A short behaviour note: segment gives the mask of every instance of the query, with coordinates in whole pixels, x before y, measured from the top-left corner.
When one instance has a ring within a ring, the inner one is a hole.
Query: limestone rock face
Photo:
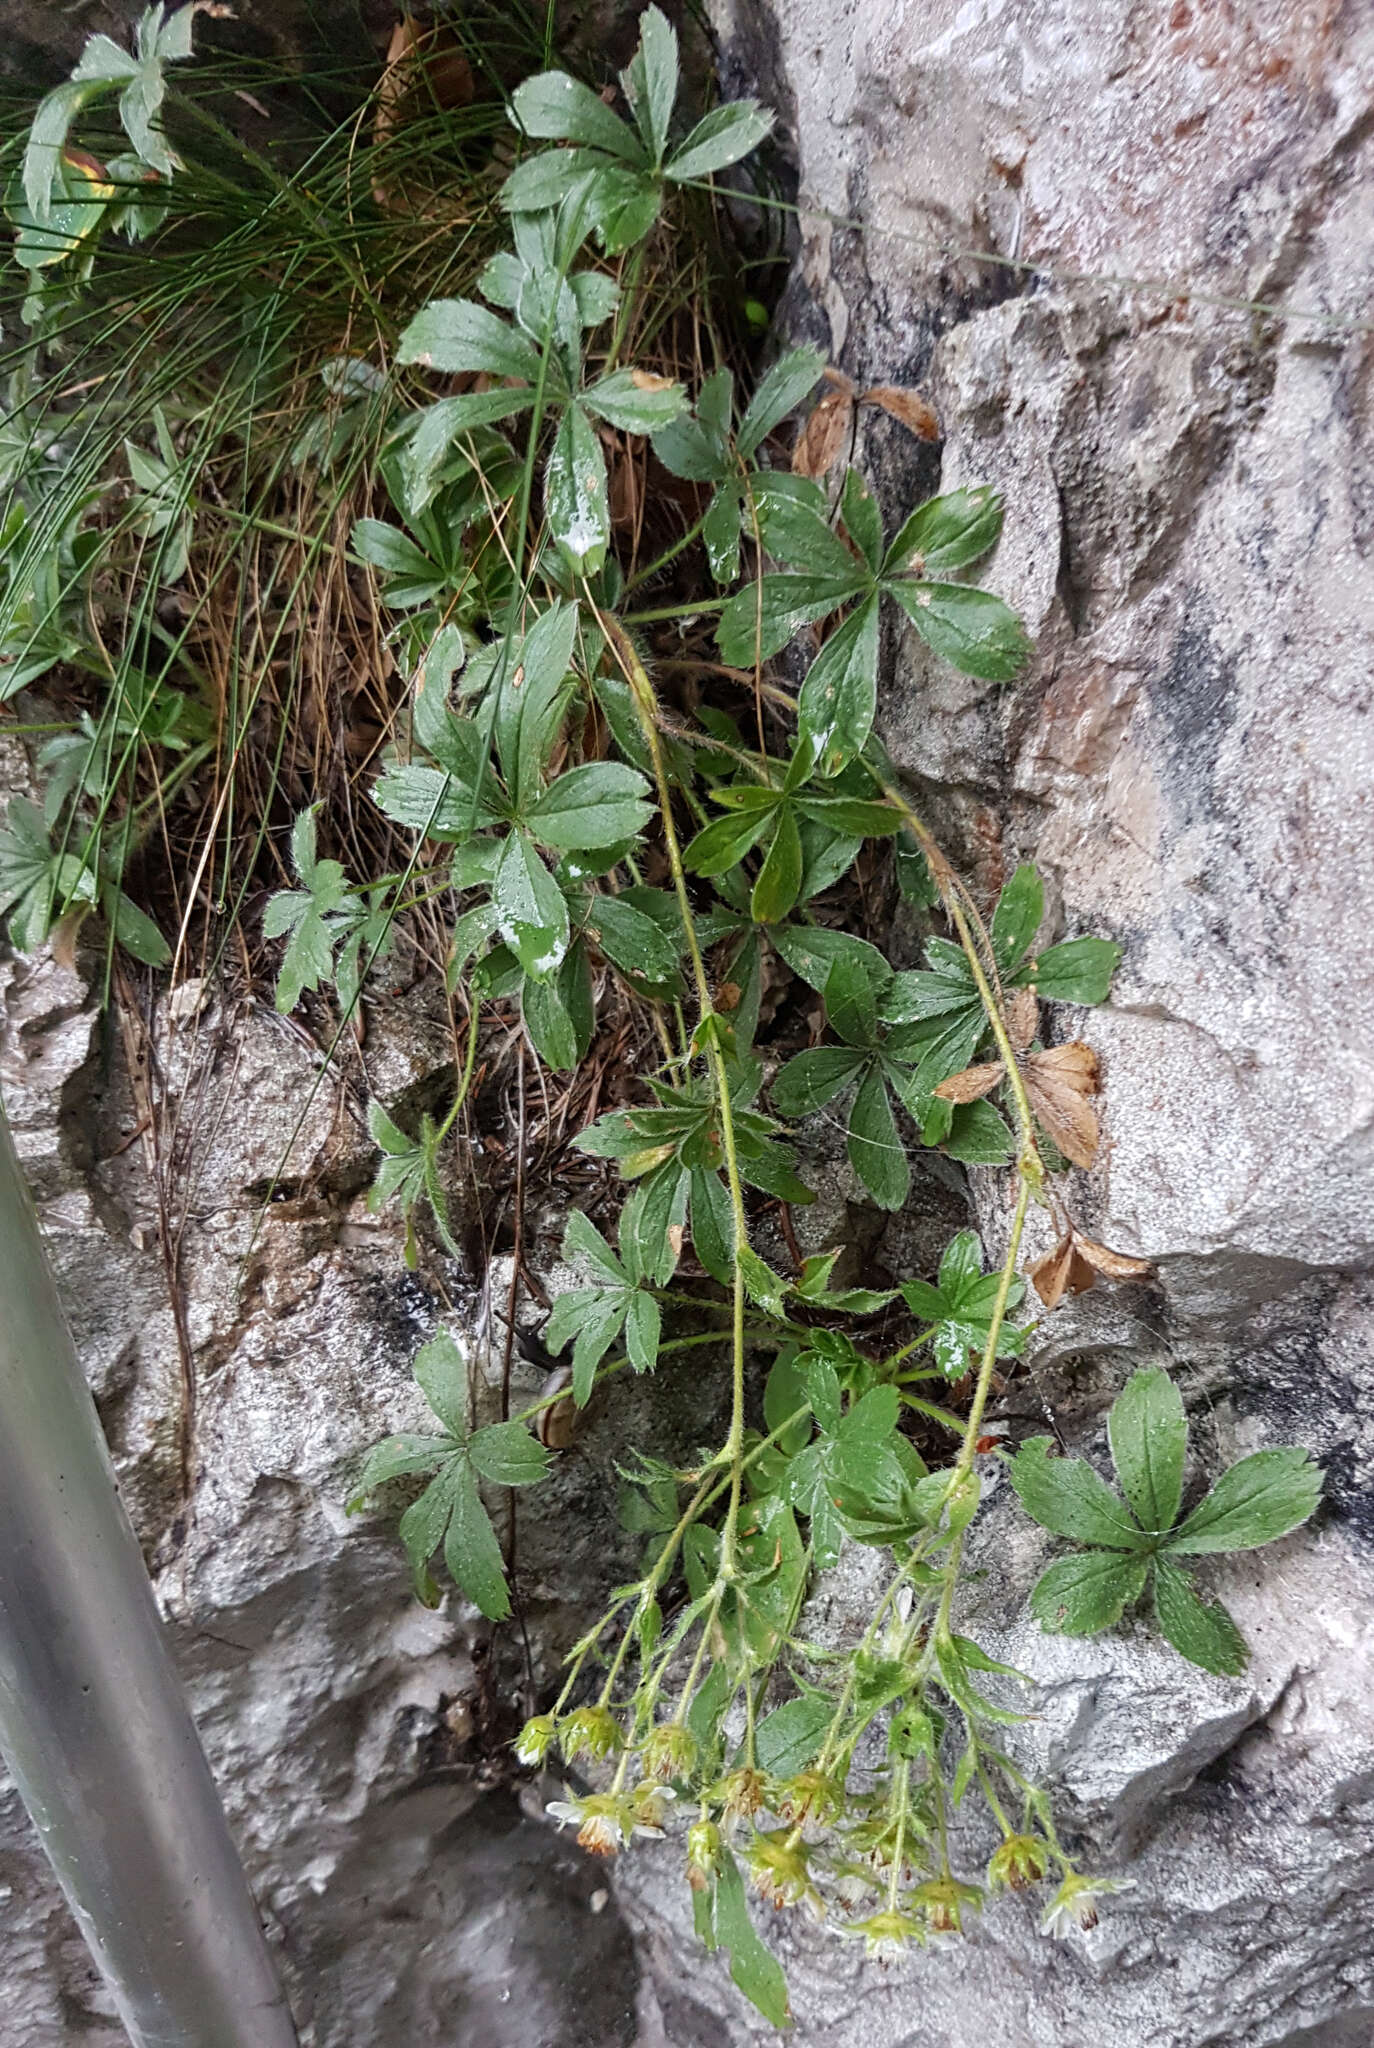
[[[952,1947],[884,1972],[824,1930],[777,1918],[804,2048],[1364,2048],[1374,2036],[1374,1727],[1374,1515],[1374,1089],[1371,342],[1374,271],[1374,16],[1356,0],[1204,7],[1193,0],[715,0],[726,91],[756,91],[780,108],[806,211],[786,320],[859,382],[920,385],[943,422],[939,454],[864,411],[855,454],[894,516],[935,488],[990,481],[1007,495],[1007,531],[983,578],[1024,613],[1038,651],[1012,689],[957,678],[906,635],[887,644],[882,733],[942,839],[986,898],[1025,856],[1047,875],[1056,937],[1096,930],[1125,946],[1112,1003],[1081,1021],[1106,1074],[1104,1155],[1073,1198],[1092,1235],[1156,1262],[1157,1286],[1086,1298],[1055,1317],[1001,1419],[1101,1457],[1105,1408],[1136,1363],[1169,1363],[1193,1415],[1194,1480],[1263,1442],[1308,1443],[1327,1466],[1329,1503],[1308,1531],[1211,1572],[1255,1653],[1243,1682],[1196,1674],[1136,1626],[1084,1644],[1042,1637],[1023,1609],[1046,1548],[1011,1502],[994,1498],[976,1536],[984,1576],[966,1617],[990,1650],[1034,1677],[1038,1713],[1015,1737],[1090,1863],[1132,1883],[1083,1942],[1051,1945],[1015,1901]],[[349,1473],[376,1436],[423,1423],[409,1363],[442,1315],[470,1330],[475,1306],[404,1272],[399,1231],[364,1210],[370,1156],[355,1095],[315,1087],[316,1051],[273,1017],[193,991],[152,1032],[184,1142],[166,1180],[181,1253],[170,1291],[127,1050],[97,1027],[86,981],[52,961],[3,965],[0,1077],[91,1379],[211,1758],[312,2048],[699,2048],[771,2038],[692,1941],[679,1844],[635,1852],[614,1886],[498,1789],[486,1632],[471,1614],[414,1605],[388,1522],[344,1520]],[[6,2048],[119,2048],[121,2037],[13,1795],[0,1813],[0,2004]],[[602,1507],[619,1444],[647,1432],[620,1406],[614,1431],[591,1429],[522,1540],[536,1679],[630,1562]],[[425,1088],[447,1051],[420,1017],[368,1049],[384,1100]],[[874,1555],[861,1553],[818,1591],[816,1626],[845,1641],[872,1612]],[[1006,1227],[1006,1187],[985,1175],[975,1193],[990,1246]],[[678,1412],[685,1443],[713,1438],[689,1375]],[[852,1189],[837,1175],[827,1201],[869,1247]],[[920,1215],[890,1225],[889,1244],[927,1241]]]
[[[362,1200],[374,1157],[351,1092],[317,1084],[318,1054],[303,1036],[263,1009],[226,1010],[189,982],[155,1013],[150,1046],[163,1135],[157,1156],[142,1157],[140,1067],[97,1020],[86,977],[49,959],[0,963],[0,1085],[70,1318],[206,1749],[310,2048],[471,2039],[511,2048],[558,2040],[586,2048],[635,2041],[637,1969],[625,1927],[594,1868],[501,1789],[521,1669],[494,1666],[490,1628],[458,1603],[431,1614],[414,1600],[394,1536],[394,1514],[349,1521],[343,1509],[361,1452],[389,1430],[433,1426],[409,1372],[414,1352],[442,1320],[462,1337],[471,1327],[471,1298],[448,1299],[406,1272],[397,1225],[368,1215]],[[0,1990],[5,2048],[118,2047],[125,2041],[12,1789],[0,1804]],[[587,1507],[605,1494],[614,1444],[593,1429],[555,1475],[548,1526],[520,1530],[534,1682],[540,1686],[631,1554]],[[406,1036],[377,1043],[375,1079],[391,1101],[444,1063],[415,1016]],[[172,1288],[159,1250],[155,1190],[163,1187],[180,1251]],[[516,1392],[530,1398],[530,1371],[516,1363]]]
[[[1364,938],[1373,905],[1369,330],[1374,228],[1370,191],[1374,26],[1365,10],[1072,4],[888,0],[762,8],[717,4],[730,89],[756,89],[784,109],[803,213],[789,320],[858,382],[919,385],[943,422],[939,464],[879,415],[861,413],[856,455],[896,516],[930,490],[987,481],[1006,494],[1005,538],[980,578],[1020,609],[1038,642],[1033,663],[1012,689],[972,683],[932,660],[909,630],[890,644],[882,732],[942,838],[989,899],[1020,858],[1035,857],[1048,882],[1055,938],[1091,929],[1124,944],[1112,1003],[1059,1026],[1094,1043],[1106,1074],[1104,1154],[1073,1199],[1093,1236],[1155,1262],[1157,1285],[1074,1303],[1047,1326],[1031,1375],[1003,1404],[1013,1434],[1056,1423],[1069,1447],[1102,1453],[1105,1408],[1138,1362],[1169,1363],[1193,1413],[1194,1481],[1262,1442],[1305,1442],[1326,1462],[1329,1504],[1308,1532],[1214,1572],[1255,1653],[1243,1682],[1197,1674],[1137,1626],[1083,1644],[1043,1637],[1022,1611],[1046,1544],[1010,1501],[993,1500],[977,1535],[986,1576],[966,1616],[991,1651],[1034,1677],[1037,1715],[1016,1737],[1093,1864],[1133,1883],[1084,1943],[1050,1945],[1018,1905],[991,1914],[969,1943],[885,1972],[815,1928],[786,1933],[799,2039],[812,2048],[1031,2048],[1346,2048],[1374,2037],[1374,1976],[1365,1935],[1374,1880],[1370,1477],[1374,1339],[1374,979]],[[681,1987],[691,1941],[666,1858],[625,1869],[621,1885],[656,1980]],[[765,2039],[716,1978],[695,1973],[681,2039]],[[861,1557],[818,1597],[834,1636],[857,1635],[873,1606],[872,1559]],[[1005,1232],[1006,1186],[984,1174],[977,1199],[990,1243]],[[1237,300],[1330,317],[1279,318]]]

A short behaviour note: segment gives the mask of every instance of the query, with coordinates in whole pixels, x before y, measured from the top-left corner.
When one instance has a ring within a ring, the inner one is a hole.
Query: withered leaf
[[[1080,1234],[1075,1233],[1076,1248],[1081,1258],[1106,1277],[1114,1279],[1137,1279],[1147,1277],[1153,1269],[1149,1260],[1117,1252]]]
[[[1026,1058],[1022,1071],[1032,1110],[1055,1145],[1073,1164],[1085,1168],[1092,1166],[1100,1140],[1098,1120],[1089,1099],[1098,1089],[1097,1058],[1091,1047],[1078,1040],[1069,1044],[1033,1052]]]
[[[389,40],[383,71],[376,88],[373,139],[377,145],[385,143],[411,114],[424,114],[436,108],[447,110],[468,105],[475,97],[477,81],[455,30],[441,23],[426,27],[407,11],[396,24]],[[386,206],[393,196],[385,182],[374,181],[373,193],[377,203]]]
[[[1067,1292],[1076,1295],[1093,1288],[1099,1275],[1112,1279],[1141,1279],[1151,1272],[1150,1261],[1116,1252],[1080,1234],[1071,1228],[1061,1241],[1031,1268],[1031,1280],[1047,1309],[1055,1308]]]
[[[1004,1062],[999,1061],[970,1067],[942,1081],[933,1091],[936,1097],[957,1104],[966,1104],[986,1096],[1003,1078],[1005,1071]]]
[[[1077,1254],[1073,1233],[1070,1232],[1031,1268],[1031,1281],[1047,1309],[1055,1308],[1067,1292],[1077,1294],[1088,1290],[1095,1284],[1096,1274],[1094,1268]]]
[[[876,404],[920,439],[931,442],[939,439],[941,431],[937,415],[920,393],[910,388],[885,385],[871,388],[861,394],[860,402]]]
[[[841,454],[850,432],[853,412],[852,389],[839,388],[828,393],[820,400],[803,425],[794,448],[791,467],[794,473],[816,480],[824,476]]]

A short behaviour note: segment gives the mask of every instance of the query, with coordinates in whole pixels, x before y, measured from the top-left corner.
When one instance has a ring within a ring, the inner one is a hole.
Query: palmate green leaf
[[[143,964],[154,967],[167,966],[172,958],[172,949],[156,924],[113,883],[102,884],[99,894],[101,910],[111,927],[116,942]]]
[[[930,1525],[930,1478],[947,1483],[947,1475],[928,1475],[920,1456],[906,1439],[894,1436],[887,1442],[834,1443],[825,1454],[825,1497],[818,1506],[833,1513],[844,1533],[868,1547],[886,1547],[908,1543]],[[816,1536],[816,1516],[813,1511],[813,1544]]]
[[[744,1883],[732,1851],[723,1847],[719,1853],[716,1875],[709,1894],[696,1895],[696,1926],[708,1949],[724,1948],[729,1955],[732,1981],[772,2028],[783,2029],[791,2024],[791,2012],[785,1976],[775,1955],[757,1934],[750,1919]]]
[[[802,1118],[823,1107],[856,1078],[868,1063],[868,1055],[860,1049],[847,1046],[826,1046],[798,1054],[781,1070],[772,1085],[772,1100],[779,1114],[791,1118]]]
[[[1015,1140],[1005,1119],[990,1101],[981,1100],[953,1107],[947,1131],[941,1139],[926,1130],[923,1119],[922,1139],[925,1144],[937,1144],[945,1155],[963,1164],[1000,1165],[1010,1162],[1015,1150]]]
[[[545,510],[553,536],[577,574],[592,576],[603,566],[610,537],[610,518],[606,470],[600,443],[585,413],[577,403],[568,405],[557,428],[545,472]]]
[[[677,33],[657,6],[649,6],[639,17],[640,43],[629,65],[621,74],[621,85],[651,162],[661,163],[678,89],[679,68]]]
[[[279,1013],[288,1014],[296,1007],[304,990],[317,990],[333,973],[336,934],[328,927],[308,892],[284,891],[271,898],[263,914],[263,934],[270,939],[291,932],[278,973],[275,1000]]]
[[[664,428],[686,408],[686,393],[680,384],[653,379],[640,382],[643,373],[626,368],[614,372],[583,390],[581,400],[586,408],[622,431],[642,435],[653,434]]]
[[[405,431],[402,469],[406,485],[405,508],[409,517],[425,512],[439,488],[441,468],[460,437],[470,437],[474,428],[501,421],[533,407],[536,392],[529,386],[500,386],[487,391],[466,393],[440,400],[420,411]]]
[[[452,1579],[488,1620],[504,1620],[511,1611],[501,1549],[481,1498],[474,1468],[467,1456],[455,1461],[451,1511],[444,1542],[444,1561]]]
[[[1086,935],[1051,947],[1026,964],[1015,977],[1015,986],[1033,984],[1043,1000],[1095,1006],[1107,1000],[1113,975],[1122,955],[1122,947],[1114,942]]]
[[[865,583],[857,563],[848,575],[764,575],[759,587],[750,586],[730,599],[722,612],[716,635],[723,661],[732,666],[753,666],[757,638],[759,658],[765,659],[781,650],[803,626],[823,619],[862,591]]]
[[[458,1450],[446,1461],[430,1484],[401,1517],[398,1534],[410,1565],[417,1597],[427,1606],[437,1606],[439,1594],[429,1571],[429,1562],[443,1541],[466,1467],[465,1456]]]
[[[766,831],[776,806],[732,812],[710,821],[689,843],[683,855],[684,863],[691,872],[711,876],[725,873],[745,857]]]
[[[827,1018],[837,1035],[849,1044],[867,1050],[877,1045],[878,1000],[886,985],[887,970],[884,962],[882,978],[875,983],[868,972],[867,964],[851,955],[843,955],[834,962],[824,989]]]
[[[824,993],[831,972],[838,961],[844,960],[866,975],[871,984],[880,983],[889,972],[885,959],[876,947],[845,932],[815,925],[787,924],[778,927],[769,933],[770,943],[789,968],[817,992]]]
[[[588,1267],[599,1283],[615,1287],[629,1286],[629,1274],[603,1235],[581,1210],[572,1210],[566,1222],[562,1246],[564,1257],[569,1261]]]
[[[807,1579],[807,1557],[791,1507],[774,1495],[756,1502],[736,1547],[739,1572],[732,1597],[723,1602],[720,1623],[728,1663],[733,1669],[760,1668],[775,1661],[793,1625]],[[688,1572],[688,1583],[695,1595],[699,1590]],[[684,1561],[691,1559],[684,1545]]]
[[[970,1659],[967,1654],[968,1639],[937,1631],[934,1638],[935,1658],[944,1689],[968,1719],[974,1723],[981,1721],[1009,1724],[1023,1720],[1024,1716],[997,1706],[976,1689],[969,1678]],[[983,1664],[977,1663],[972,1668],[984,1668]],[[1007,1671],[1011,1667],[993,1667]]]
[[[1111,1454],[1121,1487],[1143,1531],[1162,1534],[1174,1528],[1181,1502],[1188,1429],[1181,1396],[1166,1370],[1143,1368],[1134,1373],[1110,1410],[1108,1426]]]
[[[440,841],[463,841],[469,837],[470,820],[478,830],[495,822],[495,814],[484,802],[479,804],[476,819],[472,820],[472,790],[445,770],[418,764],[389,764],[373,787],[373,799],[382,811],[400,825]]]
[[[575,941],[557,972],[545,981],[526,979],[521,994],[522,1011],[539,1059],[556,1071],[570,1071],[584,1058],[594,1032],[595,1012],[585,948]],[[490,906],[479,906],[483,910],[495,915]]]
[[[881,514],[875,499],[857,470],[851,468],[847,472],[842,494],[840,512],[843,525],[871,573],[876,577],[882,564],[883,542]]]
[[[360,1468],[353,1492],[346,1503],[348,1514],[360,1512],[377,1489],[401,1478],[433,1473],[436,1467],[453,1455],[455,1447],[452,1437],[408,1432],[391,1435],[370,1448]]]
[[[652,916],[622,896],[596,895],[589,906],[585,928],[588,934],[615,965],[649,983],[667,982],[677,968],[679,948]]]
[[[802,844],[795,811],[789,803],[777,811],[772,841],[755,882],[751,897],[751,914],[756,923],[769,924],[782,920],[796,904],[801,887],[803,874]]]
[[[519,126],[531,137],[540,140],[567,141],[611,155],[637,167],[647,161],[642,144],[630,127],[592,90],[562,71],[546,71],[523,81],[512,94],[512,109]]]
[[[1133,1551],[1147,1547],[1147,1540],[1123,1503],[1084,1459],[1052,1457],[1053,1440],[1046,1435],[1026,1440],[1011,1463],[1011,1481],[1028,1515],[1051,1533],[1114,1550]]]
[[[566,697],[573,680],[570,674],[578,617],[576,606],[555,603],[523,634],[474,655],[468,665],[467,687],[476,688],[487,677],[487,686],[498,688],[493,732],[503,773],[514,804],[523,809],[535,799],[542,773],[560,729]]]
[[[890,545],[883,566],[885,575],[894,576],[911,570],[918,574],[941,576],[977,561],[991,549],[1001,532],[1003,509],[1000,495],[984,485],[947,494],[920,505],[907,519]]]
[[[358,559],[381,571],[387,579],[383,593],[387,603],[398,609],[429,602],[448,582],[446,571],[395,526],[368,517],[355,523],[351,537],[352,550]]]
[[[663,191],[658,178],[650,173],[607,163],[588,182],[588,209],[603,249],[609,255],[617,254],[643,239],[658,220]]]
[[[659,461],[674,475],[690,481],[719,483],[736,478],[727,436],[713,422],[720,398],[725,396],[727,421],[734,380],[729,370],[721,370],[706,379],[699,394],[696,415],[684,410],[653,436],[653,449]]]
[[[1319,1504],[1324,1476],[1307,1451],[1296,1446],[1257,1451],[1230,1468],[1185,1519],[1165,1547],[1173,1555],[1198,1555],[1254,1548],[1280,1538],[1305,1523]]]
[[[537,980],[547,980],[561,965],[569,946],[570,926],[566,899],[526,833],[513,830],[504,841],[492,893],[501,935],[514,950],[526,974]]]
[[[702,538],[712,576],[718,586],[729,586],[738,579],[740,564],[741,530],[743,512],[741,491],[729,485],[722,485],[713,494],[703,522]]]
[[[680,1245],[674,1238],[686,1225],[690,1173],[672,1159],[639,1183],[622,1208],[619,1230],[621,1246],[629,1276],[637,1284],[642,1281],[665,1287],[677,1267]]]
[[[760,379],[740,424],[736,438],[739,451],[747,458],[752,457],[763,442],[812,390],[824,372],[825,362],[820,352],[812,347],[799,347],[786,353]]]
[[[467,1436],[467,1415],[469,1388],[467,1361],[451,1334],[441,1331],[417,1353],[413,1366],[413,1375],[431,1408],[453,1437],[461,1443]]]
[[[501,190],[501,204],[505,210],[518,216],[529,213],[541,214],[559,208],[572,192],[588,186],[603,173],[605,166],[616,161],[603,152],[583,147],[570,147],[543,152],[526,159],[509,174]]]
[[[811,1762],[821,1747],[834,1715],[834,1701],[825,1693],[810,1693],[789,1701],[762,1719],[755,1730],[756,1756],[759,1768],[781,1781],[793,1777]]]
[[[661,1335],[661,1312],[659,1303],[652,1296],[636,1290],[629,1298],[625,1323],[626,1354],[633,1370],[637,1373],[651,1372],[656,1365]]]
[[[786,1284],[748,1244],[738,1247],[736,1260],[748,1298],[770,1316],[781,1318],[785,1312]]]
[[[1032,1613],[1047,1632],[1078,1636],[1091,1636],[1119,1621],[1126,1608],[1134,1604],[1143,1593],[1150,1562],[1146,1557],[1091,1549],[1056,1561],[1039,1577],[1029,1599]]]
[[[572,1392],[576,1406],[583,1407],[591,1396],[597,1367],[622,1330],[633,1293],[628,1287],[579,1289],[557,1298],[543,1337],[550,1351],[557,1352],[572,1338]]]
[[[1249,1655],[1244,1639],[1226,1608],[1220,1602],[1204,1603],[1186,1573],[1162,1555],[1154,1563],[1154,1611],[1163,1636],[1185,1659],[1217,1676],[1237,1677],[1244,1671]]]
[[[546,1475],[551,1461],[549,1451],[530,1432],[524,1423],[516,1420],[486,1426],[474,1432],[468,1442],[468,1452],[474,1467],[481,1476],[494,1484],[513,1487],[535,1484]]]
[[[648,800],[648,785],[640,774],[622,763],[604,761],[581,764],[562,773],[524,814],[530,832],[540,841],[561,850],[589,849],[616,844],[636,837],[653,814],[654,807]]]
[[[702,179],[738,162],[762,142],[774,127],[774,116],[751,99],[718,106],[705,116],[690,133],[685,143],[663,167],[664,178],[679,183]]]
[[[1030,644],[1020,620],[1000,598],[973,586],[924,581],[912,584],[894,583],[886,584],[926,643],[960,672],[986,681],[1010,681],[1020,672],[1030,652]]]
[[[70,79],[55,87],[40,101],[29,128],[22,170],[22,184],[26,207],[34,222],[41,226],[54,223],[55,190],[61,190],[61,153],[71,126],[82,106],[105,91],[107,81],[94,74],[82,79]],[[108,75],[112,78],[127,76],[133,61],[103,36],[90,39],[109,46],[125,67]]]
[[[804,574],[846,584],[856,593],[872,586],[872,578],[831,525],[826,498],[820,486],[807,479],[795,479],[790,490],[770,492],[760,503],[759,514],[762,540],[768,553]]]
[[[719,1173],[695,1167],[690,1174],[690,1219],[693,1248],[703,1267],[722,1285],[729,1285],[733,1278],[734,1221],[729,1195]]]
[[[810,1399],[799,1355],[794,1346],[779,1350],[765,1384],[763,1405],[765,1423],[770,1433],[779,1432],[779,1449],[790,1457],[810,1439],[812,1418],[807,1414],[798,1412],[806,1409]]]
[[[934,1325],[932,1347],[936,1363],[947,1378],[956,1382],[977,1364],[986,1350],[993,1308],[1000,1289],[1000,1275],[982,1272],[982,1249],[976,1232],[958,1232],[942,1256],[937,1287],[915,1279],[902,1284],[900,1291],[915,1316]],[[1027,1333],[1004,1319],[999,1332],[997,1356],[1016,1356],[1023,1350]],[[1015,1309],[1024,1295],[1024,1282],[1014,1279],[1005,1298],[1008,1312]]]
[[[875,591],[829,637],[807,672],[800,698],[800,723],[803,734],[813,739],[823,771],[832,775],[861,751],[870,734],[876,710],[879,627],[879,599]]]
[[[872,1065],[858,1088],[850,1114],[847,1149],[851,1165],[880,1207],[895,1211],[903,1206],[910,1188],[910,1168],[905,1149],[898,1135],[884,1078],[880,1069]]]
[[[403,331],[398,345],[397,361],[451,374],[477,372],[537,383],[540,367],[540,354],[530,339],[486,308],[472,301],[445,299],[430,302],[418,312]]]
[[[1044,893],[1042,881],[1033,863],[1019,865],[1001,892],[991,920],[990,932],[1000,971],[1006,973],[1020,961],[1033,941],[1044,915]]]

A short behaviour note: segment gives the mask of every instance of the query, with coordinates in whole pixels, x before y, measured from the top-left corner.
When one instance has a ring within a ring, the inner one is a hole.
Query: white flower
[[[1083,1877],[1072,1873],[1066,1877],[1046,1910],[1041,1923],[1041,1932],[1059,1940],[1077,1931],[1088,1932],[1098,1924],[1097,1902],[1099,1898],[1134,1888],[1135,1881]]]

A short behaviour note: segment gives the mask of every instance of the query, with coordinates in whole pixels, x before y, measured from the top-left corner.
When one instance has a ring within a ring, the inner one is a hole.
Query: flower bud
[[[722,1839],[718,1825],[708,1820],[698,1820],[689,1828],[687,1838],[687,1881],[693,1892],[703,1892],[708,1889],[717,1869]]]
[[[603,1706],[588,1706],[577,1709],[565,1718],[559,1729],[559,1742],[564,1758],[571,1763],[584,1751],[596,1759],[601,1759],[623,1748],[623,1736],[619,1723],[609,1709]]]
[[[784,1818],[794,1823],[811,1820],[821,1825],[832,1820],[841,1812],[844,1800],[843,1785],[818,1769],[808,1769],[776,1787],[769,1796],[769,1805]]]
[[[777,1908],[805,1902],[819,1913],[824,1911],[819,1896],[812,1882],[809,1869],[810,1851],[805,1843],[794,1839],[791,1829],[782,1828],[773,1831],[757,1830],[747,1854],[751,1883],[760,1896]]]
[[[727,1774],[716,1788],[713,1796],[718,1797],[728,1815],[739,1817],[750,1817],[765,1805],[766,1786],[763,1774],[754,1768],[742,1767]]]
[[[646,1778],[662,1782],[689,1777],[696,1761],[697,1747],[696,1740],[687,1728],[677,1723],[669,1723],[654,1728],[643,1744],[640,1759],[642,1771]]]
[[[1026,1835],[1013,1835],[1006,1838],[990,1859],[987,1876],[990,1888],[1020,1891],[1043,1879],[1048,1865],[1048,1846],[1037,1837]]]
[[[545,1762],[555,1738],[555,1722],[552,1715],[544,1714],[529,1719],[514,1742],[514,1751],[518,1761],[527,1768],[537,1768]]]

